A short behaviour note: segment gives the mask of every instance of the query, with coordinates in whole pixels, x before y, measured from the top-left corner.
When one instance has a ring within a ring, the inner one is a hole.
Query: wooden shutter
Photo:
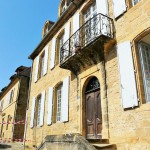
[[[35,99],[36,101],[35,96],[32,101],[31,113],[30,124],[30,128],[33,128],[34,126],[34,120],[35,106]]]
[[[47,72],[48,60],[48,46],[46,46],[45,49],[44,64],[44,68],[43,73],[44,76]]]
[[[47,114],[48,112],[47,117],[47,125],[50,125],[52,122],[52,111],[53,107],[52,109],[53,99],[53,88],[51,87],[49,87],[49,94],[48,99],[48,103]]]
[[[108,0],[96,0],[97,9],[97,13],[100,13],[108,16]]]
[[[63,80],[62,98],[61,107],[61,121],[64,122],[68,121],[68,116],[69,110],[68,106],[69,100],[69,79],[71,78],[67,77]]]
[[[52,44],[51,55],[51,59],[50,68],[53,69],[55,65],[55,53],[56,43],[56,39],[54,37],[52,40]]]
[[[40,117],[40,126],[42,126],[44,121],[44,110],[45,104],[44,106],[45,102],[45,91],[43,91],[41,97],[41,104]]]
[[[78,30],[80,26],[79,13],[78,11],[73,17],[73,34]]]
[[[126,5],[126,1],[124,0],[113,0],[113,4],[114,14],[115,18],[116,18],[125,12],[127,7]]]
[[[35,73],[34,77],[34,81],[35,83],[38,79],[38,73],[39,61],[39,55],[38,57],[37,55],[36,60]]]
[[[120,78],[121,90],[122,102],[123,108],[128,108],[136,106],[138,106],[137,92],[136,89],[135,77],[133,63],[132,53],[131,48],[130,41],[125,41],[127,42],[122,43],[117,46],[118,60],[119,64]]]

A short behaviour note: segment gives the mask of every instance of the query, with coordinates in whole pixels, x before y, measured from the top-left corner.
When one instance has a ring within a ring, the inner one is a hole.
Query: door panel
[[[87,138],[91,138],[95,136],[94,135],[95,131],[94,132],[95,128],[95,123],[94,114],[95,116],[94,107],[94,93],[91,93],[87,95],[86,98],[86,124],[87,134]]]
[[[95,93],[95,91],[88,94],[86,94],[86,135],[87,139],[99,139],[101,138],[102,122],[101,104],[100,97],[100,92],[99,90],[97,91]]]
[[[96,134],[97,138],[101,138],[102,123],[102,118],[101,105],[100,96],[100,92],[98,91],[96,92],[95,93],[95,100],[96,106],[95,104],[96,108]]]

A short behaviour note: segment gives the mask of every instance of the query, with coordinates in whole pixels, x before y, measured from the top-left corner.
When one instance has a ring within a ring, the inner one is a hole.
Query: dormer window
[[[60,9],[60,15],[62,15],[65,11],[67,8],[69,4],[68,0],[64,0],[61,2]]]
[[[54,22],[48,20],[48,21],[45,22],[42,32],[42,38],[47,35],[48,32],[54,24]]]

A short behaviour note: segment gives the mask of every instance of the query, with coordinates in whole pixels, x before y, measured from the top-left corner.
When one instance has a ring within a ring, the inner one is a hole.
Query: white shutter
[[[48,60],[48,46],[46,46],[45,49],[44,64],[44,68],[43,73],[44,76],[47,72]]]
[[[79,29],[80,25],[80,24],[79,21],[80,23],[79,16],[79,12],[77,12],[73,17],[73,34]]]
[[[79,31],[80,25],[80,16],[78,11],[73,17],[73,35],[78,29]],[[73,53],[75,52],[75,48],[76,46],[80,46],[80,41],[79,34],[78,32],[75,36],[75,38],[73,40],[73,46],[74,46],[72,50],[72,54]]]
[[[64,122],[68,121],[68,116],[69,110],[68,106],[69,100],[69,79],[71,78],[68,77],[64,79],[63,82],[62,96],[61,107],[61,121]]]
[[[52,44],[51,55],[51,59],[50,68],[53,69],[55,65],[55,51],[56,43],[56,39],[54,37],[52,40]]]
[[[44,121],[44,110],[45,104],[44,106],[45,102],[45,91],[43,91],[41,97],[41,104],[40,117],[40,126],[42,126]]]
[[[47,113],[48,111],[47,118],[47,125],[50,125],[52,122],[52,110],[53,96],[53,88],[51,87],[49,87],[49,93],[48,100],[48,104]]]
[[[36,82],[38,78],[38,73],[39,61],[39,55],[38,57],[37,55],[36,60],[35,72],[34,77],[34,82]]]
[[[35,106],[35,100],[36,102],[35,96],[32,101],[31,113],[30,124],[30,128],[33,128],[34,126],[34,120]]]
[[[70,35],[70,22],[68,22],[65,27],[65,32],[64,39],[64,43],[69,39]]]
[[[100,16],[102,19],[103,20],[98,23],[98,28],[100,28],[102,34],[107,36],[110,35],[110,24],[107,17],[105,17],[108,16],[108,0],[96,0],[97,10],[98,15],[99,13],[102,14],[102,15],[102,16]],[[103,15],[105,15],[106,15],[107,16],[103,16]]]
[[[7,105],[9,105],[10,101],[11,91],[9,91],[7,95]]]
[[[108,16],[108,0],[96,0],[97,10],[98,15],[100,13],[105,15]]]
[[[122,14],[126,11],[126,1],[124,0],[113,0],[113,4],[114,14],[115,18],[116,18]]]
[[[135,77],[133,63],[131,47],[130,41],[126,41],[126,42],[119,44],[117,48],[118,58],[119,66],[120,76],[121,92],[122,98],[122,102],[123,108],[128,108],[136,106],[138,106],[137,92],[136,89]]]
[[[65,44],[66,40],[67,42],[67,45],[69,45],[69,40],[68,42],[67,40],[69,39],[70,35],[70,22],[68,22],[65,27],[65,31],[63,43],[64,42]],[[67,59],[65,58],[68,57],[69,55],[69,49],[65,49],[64,53],[63,54],[63,59]],[[69,47],[68,46],[68,48],[69,48]]]

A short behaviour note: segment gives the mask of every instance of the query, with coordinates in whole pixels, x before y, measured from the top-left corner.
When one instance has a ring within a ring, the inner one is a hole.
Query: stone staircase
[[[98,140],[88,140],[88,142],[92,145],[98,150],[117,150],[117,148],[115,144],[110,144],[108,139],[102,139]]]
[[[109,140],[105,139],[97,140],[86,140],[82,135],[78,134],[68,134],[66,135],[50,135],[46,136],[44,141],[38,148],[37,146],[37,150],[69,150],[117,150],[116,146],[115,144],[111,144],[110,145]]]

